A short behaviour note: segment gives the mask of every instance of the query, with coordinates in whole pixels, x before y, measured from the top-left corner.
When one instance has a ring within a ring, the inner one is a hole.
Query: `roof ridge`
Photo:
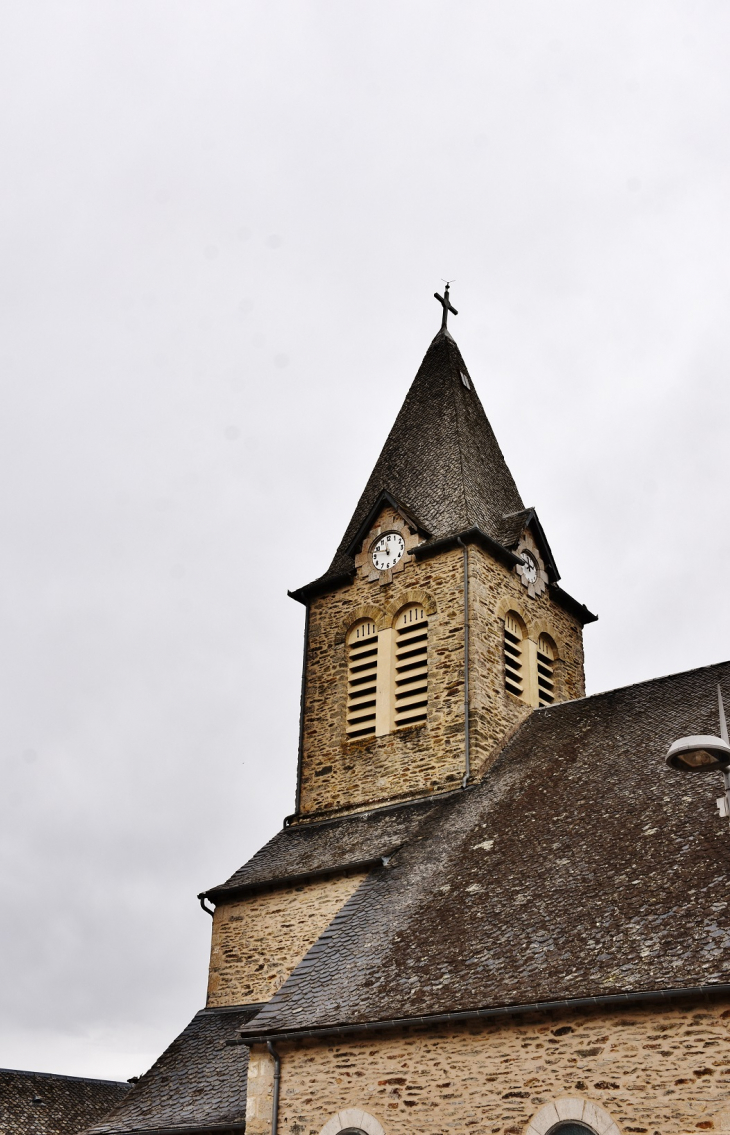
[[[462,424],[462,419],[456,396],[455,385],[452,380],[451,387],[451,394],[455,418],[457,422],[456,443],[459,456],[461,475],[460,481],[465,522],[468,518],[468,511],[465,478],[464,459],[461,434]],[[450,336],[454,345],[460,356],[460,352],[454,339]]]
[[[266,1021],[296,990],[333,939],[349,920],[353,912],[358,910],[365,902],[363,895],[367,883],[375,877],[375,867],[369,871],[343,905],[335,914],[329,924],[315,941],[284,983],[268,1002],[265,1007],[253,1020],[252,1024],[266,1025]]]
[[[117,1086],[129,1087],[128,1081],[120,1081],[66,1074],[42,1072],[27,1070],[0,1067],[0,1076],[4,1073],[21,1076],[78,1082],[85,1082],[97,1084],[105,1084]]]
[[[432,804],[446,797],[459,793],[463,791],[460,787],[438,792],[432,792],[425,795],[370,807],[365,807],[358,811],[342,812],[330,815],[317,820],[306,821],[306,815],[303,822],[287,824],[283,830],[309,830],[319,826],[337,823],[344,820],[367,817],[371,815],[428,804]]]
[[[669,673],[652,678],[616,687],[560,702],[547,706],[536,707],[525,721],[529,720],[535,713],[543,714],[549,711],[559,710],[560,708],[582,702],[594,700],[624,691],[636,689],[640,687],[654,685],[706,670],[708,671],[730,665],[730,658],[718,662]]]

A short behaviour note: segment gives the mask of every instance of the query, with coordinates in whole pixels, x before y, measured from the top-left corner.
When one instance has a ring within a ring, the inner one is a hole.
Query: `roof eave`
[[[383,859],[393,854],[400,844],[370,858],[326,868],[284,876],[275,876],[270,879],[245,883],[229,887],[222,885],[201,893],[197,896],[199,900],[206,899],[217,904],[223,901],[231,901],[249,894],[284,886],[297,886],[303,883],[315,880],[367,871],[381,864]]]
[[[558,584],[554,583],[549,586],[550,593],[555,602],[560,606],[569,614],[576,618],[583,626],[598,620],[598,615],[594,614],[588,610],[586,606],[578,601],[564,590]]]
[[[353,571],[322,577],[305,585],[294,591],[287,591],[288,596],[306,606],[313,598],[347,586],[353,582],[355,572],[353,568]]]
[[[237,1131],[245,1132],[246,1122],[241,1120],[209,1124],[196,1123],[169,1127],[147,1127],[125,1128],[97,1127],[88,1129],[85,1135],[226,1135],[230,1132]]]
[[[478,545],[488,552],[495,558],[510,568],[522,562],[521,557],[503,546],[478,527],[473,527],[436,540],[427,542],[414,548],[410,554],[418,560],[426,559],[445,551],[460,547],[462,543]]]
[[[505,1005],[409,1017],[373,1020],[350,1024],[326,1025],[309,1029],[271,1030],[250,1034],[242,1033],[238,1039],[226,1041],[228,1046],[262,1044],[268,1041],[305,1039],[411,1027],[437,1026],[482,1018],[493,1018],[549,1011],[569,1011],[590,1008],[605,1008],[651,1002],[662,1002],[682,999],[709,998],[713,996],[730,997],[730,983],[647,990]]]

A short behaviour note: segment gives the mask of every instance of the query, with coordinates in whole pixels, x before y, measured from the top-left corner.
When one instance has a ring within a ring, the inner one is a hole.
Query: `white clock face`
[[[536,581],[538,573],[538,567],[536,561],[529,552],[524,552],[522,556],[524,566],[522,573],[523,578],[528,584]]]
[[[400,534],[391,532],[381,537],[374,546],[371,553],[374,567],[378,570],[386,570],[392,568],[403,556],[405,549],[405,541]]]

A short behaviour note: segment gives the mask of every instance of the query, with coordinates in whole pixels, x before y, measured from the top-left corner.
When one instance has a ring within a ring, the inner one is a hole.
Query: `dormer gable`
[[[527,508],[505,515],[501,542],[503,546],[519,555],[526,551],[538,557],[545,577],[543,582],[547,585],[557,583],[561,577],[545,533],[534,508]]]
[[[387,491],[383,490],[359,528],[348,548],[348,554],[352,556],[357,575],[372,582],[377,581],[383,586],[392,582],[394,576],[404,571],[411,562],[410,553],[428,538],[430,533],[414,516],[411,511],[405,508]],[[403,541],[403,555],[392,565],[379,570],[373,561],[373,549],[391,533]]]

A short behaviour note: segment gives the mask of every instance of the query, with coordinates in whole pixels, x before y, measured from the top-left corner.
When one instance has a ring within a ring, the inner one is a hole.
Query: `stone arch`
[[[556,651],[556,658],[562,661],[564,658],[564,648],[560,638],[551,623],[545,619],[536,619],[529,628],[530,637],[537,642],[541,635],[546,635],[552,642]]]
[[[335,645],[345,644],[347,634],[352,626],[362,619],[372,619],[379,631],[387,624],[385,612],[379,607],[372,605],[362,605],[348,612],[347,618],[340,622],[335,635]]]
[[[571,1121],[584,1124],[598,1135],[621,1135],[619,1127],[609,1114],[597,1104],[579,1097],[563,1097],[542,1106],[533,1116],[525,1127],[525,1135],[546,1135],[560,1123]]]
[[[532,621],[523,603],[518,599],[514,597],[503,597],[499,602],[495,611],[496,618],[503,622],[508,612],[512,611],[519,615],[527,630],[527,636],[532,638]]]
[[[384,1129],[378,1120],[371,1114],[358,1108],[346,1108],[339,1112],[328,1121],[321,1130],[319,1135],[336,1135],[340,1132],[349,1129],[355,1129],[363,1132],[367,1135],[385,1135]]]
[[[528,644],[529,630],[525,621],[513,607],[504,613],[503,626],[503,667],[504,687],[507,693],[531,704],[531,695],[533,683],[530,645]]]
[[[412,604],[420,604],[423,608],[426,615],[430,616],[436,613],[437,606],[432,596],[422,589],[407,589],[387,605],[385,613],[386,619],[385,626],[392,626],[399,612],[405,607]]]

